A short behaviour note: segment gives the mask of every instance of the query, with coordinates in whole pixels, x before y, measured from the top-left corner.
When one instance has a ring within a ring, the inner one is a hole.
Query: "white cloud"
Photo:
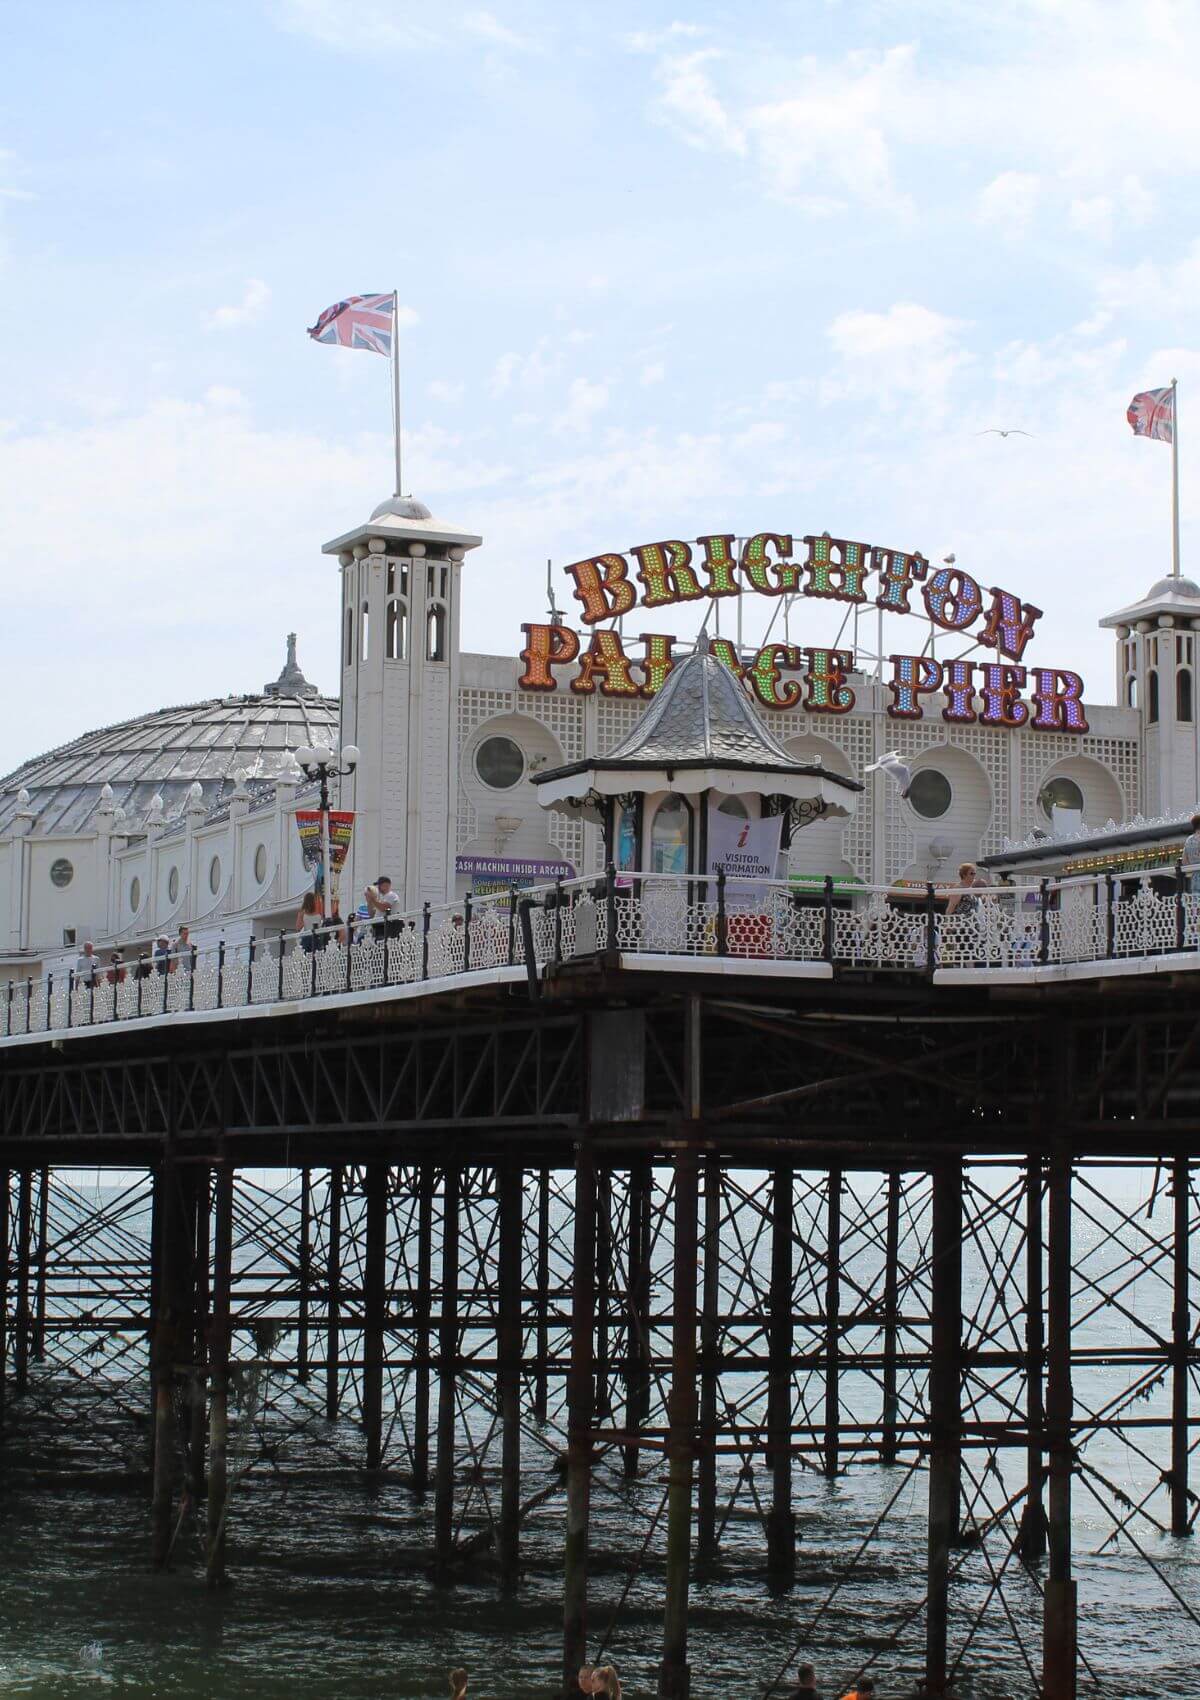
[[[828,327],[828,339],[842,365],[825,379],[820,392],[825,403],[871,396],[877,406],[887,411],[916,399],[931,414],[945,410],[950,384],[972,357],[957,345],[963,323],[915,303],[895,303],[886,313],[852,310],[838,315]]]
[[[489,383],[490,393],[494,396],[504,395],[509,389],[538,390],[561,373],[563,362],[561,350],[554,347],[550,338],[544,335],[526,356],[510,350],[496,360]]]
[[[520,35],[505,25],[488,10],[469,11],[463,18],[462,27],[467,33],[478,37],[491,45],[504,47],[520,51],[536,50],[537,42]]]
[[[232,408],[245,406],[247,398],[241,391],[234,387],[219,385],[211,385],[204,391],[204,400],[211,406],[219,408]]]
[[[466,386],[461,382],[455,382],[439,379],[433,379],[427,386],[427,392],[433,400],[445,403],[454,403],[462,399]]]
[[[1042,182],[1037,174],[1010,170],[998,174],[979,195],[977,218],[981,224],[995,229],[1004,239],[1017,240],[1027,235],[1039,202]]]
[[[652,108],[653,114],[670,127],[690,146],[743,155],[746,151],[745,135],[724,107],[704,66],[719,56],[711,50],[701,50],[679,57],[667,56],[660,61],[656,73],[662,91]]]
[[[650,386],[662,382],[665,376],[665,364],[659,360],[648,363],[642,368],[639,379],[640,383],[644,386]]]
[[[401,331],[415,327],[420,321],[420,315],[416,310],[408,306],[397,303],[396,316],[397,327]]]
[[[208,326],[213,329],[233,329],[251,323],[260,318],[265,311],[271,297],[271,290],[263,280],[252,278],[247,280],[242,300],[239,304],[219,307],[208,315]]]
[[[577,377],[572,381],[568,391],[566,409],[555,418],[555,426],[559,429],[571,432],[580,432],[589,428],[595,416],[607,406],[609,395],[607,383],[592,383],[584,377]]]
[[[320,44],[348,54],[372,56],[381,51],[408,51],[439,46],[445,38],[442,28],[433,28],[426,22],[426,13],[442,16],[439,8],[406,0],[276,0],[273,13],[280,27],[289,32],[306,36]]]

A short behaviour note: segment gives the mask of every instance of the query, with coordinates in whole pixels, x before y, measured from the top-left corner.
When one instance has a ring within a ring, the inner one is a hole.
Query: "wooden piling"
[[[927,1539],[928,1545],[925,1683],[930,1696],[944,1696],[947,1686],[949,1552],[957,1537],[960,1482],[960,1386],[962,1242],[962,1170],[956,1162],[935,1168],[933,1177],[931,1261],[931,1325],[929,1391],[929,1474]]]
[[[18,1396],[27,1392],[31,1344],[32,1323],[30,1289],[33,1220],[32,1171],[24,1167],[20,1172],[18,1192],[17,1247],[17,1281],[14,1338],[14,1385]]]
[[[388,1166],[378,1161],[367,1164],[365,1176],[366,1232],[364,1254],[362,1416],[366,1439],[366,1467],[368,1471],[380,1470],[383,1459],[383,1389],[385,1346],[388,1221]]]
[[[301,1171],[299,1239],[297,1260],[298,1308],[297,1343],[297,1379],[302,1384],[307,1384],[309,1377],[311,1282],[312,1278],[312,1203],[311,1170],[307,1165]]]
[[[339,1406],[341,1297],[341,1239],[344,1174],[342,1167],[332,1167],[329,1172],[327,1199],[327,1264],[326,1279],[327,1301],[326,1332],[326,1419],[330,1422],[336,1421]]]
[[[887,1176],[883,1313],[882,1423],[880,1460],[883,1465],[892,1467],[897,1461],[899,1408],[898,1395],[899,1293],[899,1231],[901,1188],[902,1182],[900,1172],[894,1169]]]
[[[635,1436],[645,1423],[649,1405],[648,1319],[650,1283],[652,1169],[649,1159],[635,1156],[631,1161],[628,1179],[628,1228],[626,1304],[625,1431]],[[635,1439],[623,1446],[623,1464],[625,1476],[632,1480],[638,1473],[639,1447]]]
[[[447,1164],[444,1174],[441,1301],[439,1336],[434,1521],[435,1571],[439,1581],[448,1579],[452,1565],[454,1545],[453,1517],[455,1478],[456,1388],[459,1343],[458,1320],[460,1209],[461,1174],[456,1164]]]
[[[543,1166],[538,1175],[538,1197],[535,1284],[536,1293],[535,1302],[536,1326],[534,1380],[534,1416],[540,1422],[546,1422],[548,1407],[550,1197],[550,1171]]]
[[[1028,1433],[1026,1452],[1027,1496],[1022,1514],[1019,1538],[1020,1551],[1026,1562],[1033,1563],[1044,1557],[1046,1551],[1044,1362],[1045,1358],[1043,1226],[1042,1196],[1043,1176],[1041,1159],[1031,1155],[1025,1169],[1025,1251],[1026,1255],[1025,1312],[1026,1410]]]
[[[700,1408],[699,1453],[697,1459],[697,1561],[703,1564],[713,1563],[717,1554],[717,1510],[716,1453],[720,1360],[719,1304],[720,1288],[721,1159],[708,1155],[703,1164],[704,1212],[699,1370],[700,1374]]]
[[[840,1338],[841,1204],[843,1177],[841,1169],[831,1169],[829,1173],[826,1221],[826,1266],[824,1363],[825,1375],[824,1398],[824,1473],[829,1480],[835,1478],[839,1470],[840,1438]]]
[[[1174,1200],[1172,1350],[1172,1458],[1170,1478],[1171,1532],[1180,1537],[1190,1532],[1189,1462],[1189,1357],[1191,1342],[1189,1287],[1190,1178],[1188,1160],[1181,1156],[1174,1160],[1172,1173]]]
[[[206,1531],[206,1584],[212,1589],[224,1582],[228,1509],[228,1397],[232,1318],[231,1307],[234,1174],[229,1162],[222,1162],[216,1169],[212,1304],[209,1334],[210,1391],[209,1398],[209,1456]]]
[[[428,1491],[430,1455],[430,1404],[433,1204],[436,1185],[436,1174],[432,1164],[422,1164],[418,1172],[418,1210],[416,1292],[413,1297],[414,1334],[416,1367],[414,1373],[415,1404],[413,1420],[412,1456],[412,1478],[414,1491],[423,1495]]]
[[[792,1505],[792,1466],[791,1443],[793,1328],[793,1168],[789,1165],[778,1165],[774,1172],[772,1184],[772,1227],[768,1338],[767,1454],[772,1484],[771,1508],[767,1520],[768,1573],[776,1584],[795,1580],[795,1526]],[[836,1369],[834,1365],[834,1396],[836,1402]],[[833,1175],[830,1182],[832,1214]]]
[[[523,1172],[519,1163],[506,1163],[498,1171],[499,1207],[497,1364],[496,1394],[501,1424],[501,1495],[499,1541],[499,1556],[502,1580],[507,1587],[516,1583],[519,1564],[520,1495],[521,1478],[520,1383],[522,1348],[522,1266]]]
[[[564,1551],[564,1587],[563,1694],[576,1695],[578,1670],[587,1660],[587,1604],[593,1380],[593,1338],[595,1299],[596,1205],[596,1175],[591,1153],[581,1145],[576,1151],[573,1250],[574,1254],[574,1284],[571,1315],[571,1352],[567,1391],[568,1417],[566,1519]]]
[[[1043,1641],[1043,1691],[1057,1700],[1076,1700],[1076,1585],[1071,1576],[1071,1486],[1073,1455],[1070,1426],[1073,1414],[1070,1351],[1071,1323],[1071,1172],[1068,1152],[1060,1147],[1053,1152],[1049,1169],[1048,1202],[1046,1431],[1048,1442],[1048,1572],[1044,1596]]]
[[[687,1659],[687,1621],[691,1550],[693,1469],[697,1408],[697,1324],[698,1161],[694,1150],[679,1151],[675,1159],[672,1368],[669,1402],[667,1538],[663,1652],[658,1685],[659,1700],[689,1700],[690,1671]]]

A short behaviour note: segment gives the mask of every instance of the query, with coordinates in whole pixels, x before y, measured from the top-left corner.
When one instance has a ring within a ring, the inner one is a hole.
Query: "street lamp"
[[[340,751],[340,758],[346,765],[338,766],[339,752],[329,747],[303,747],[296,752],[298,763],[307,779],[319,781],[319,800],[321,831],[323,898],[327,905],[333,905],[333,884],[329,837],[329,781],[331,777],[343,777],[353,774],[360,758],[358,746],[349,745]]]

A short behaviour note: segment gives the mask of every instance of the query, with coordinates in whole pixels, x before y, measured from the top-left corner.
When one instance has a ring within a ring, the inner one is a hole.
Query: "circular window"
[[[524,770],[524,759],[521,749],[512,739],[502,736],[494,736],[484,740],[479,746],[475,754],[475,771],[484,784],[494,789],[503,790],[512,788],[522,777]]]
[[[267,853],[265,844],[259,844],[256,849],[253,863],[254,877],[257,883],[261,885],[266,880],[267,866]]]
[[[55,887],[62,888],[69,886],[73,878],[74,872],[73,865],[70,860],[64,857],[59,857],[51,864],[49,875],[51,882]]]
[[[926,819],[941,818],[948,810],[952,800],[951,786],[945,775],[936,769],[926,768],[918,771],[912,777],[908,793],[908,801],[917,814]]]
[[[179,893],[179,871],[177,867],[171,867],[168,877],[167,891],[169,902],[173,904],[177,901]]]
[[[1052,820],[1054,807],[1077,812],[1082,814],[1084,807],[1084,801],[1081,789],[1074,781],[1064,776],[1060,776],[1045,782],[1039,793],[1039,804],[1044,815]]]
[[[129,893],[130,911],[136,915],[140,907],[141,890],[139,878],[135,877],[131,882]]]
[[[219,857],[214,856],[210,862],[208,883],[211,893],[215,895],[219,892],[221,874],[221,866]]]

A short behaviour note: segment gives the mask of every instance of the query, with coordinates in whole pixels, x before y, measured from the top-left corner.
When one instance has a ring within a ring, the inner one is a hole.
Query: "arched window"
[[[360,661],[364,662],[368,659],[369,617],[369,611],[368,602],[362,603],[361,616]]]
[[[1176,680],[1176,717],[1178,721],[1190,723],[1193,718],[1193,682],[1190,668],[1184,667],[1179,669]]]
[[[347,668],[353,665],[354,624],[354,615],[352,607],[348,607],[345,614],[345,643],[344,664]]]
[[[446,611],[444,607],[435,603],[429,609],[427,617],[427,659],[432,662],[446,661]]]
[[[1138,708],[1139,702],[1138,677],[1132,673],[1128,678],[1126,684],[1126,695],[1127,705],[1132,708]]]
[[[731,795],[725,795],[718,804],[718,812],[742,820],[749,819],[749,813],[746,805],[741,798]]]
[[[656,811],[652,827],[650,872],[684,875],[688,873],[691,818],[691,808],[681,796],[671,795],[663,800]]]
[[[385,657],[389,660],[402,660],[406,658],[407,648],[407,609],[405,604],[396,598],[387,603]]]
[[[1148,723],[1152,724],[1157,723],[1159,716],[1159,694],[1158,675],[1156,670],[1151,670],[1148,675],[1148,690],[1147,695]]]

